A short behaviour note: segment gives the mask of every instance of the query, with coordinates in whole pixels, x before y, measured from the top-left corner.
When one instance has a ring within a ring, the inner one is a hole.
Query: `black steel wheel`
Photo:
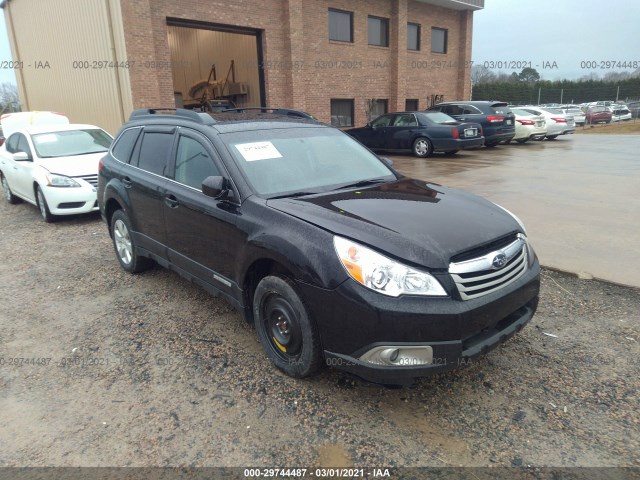
[[[267,276],[259,282],[254,295],[253,305],[255,324],[258,336],[267,355],[276,367],[280,369],[290,376],[297,378],[307,377],[318,371],[322,363],[322,354],[319,335],[317,329],[309,316],[303,301],[296,291],[293,282],[284,276]]]

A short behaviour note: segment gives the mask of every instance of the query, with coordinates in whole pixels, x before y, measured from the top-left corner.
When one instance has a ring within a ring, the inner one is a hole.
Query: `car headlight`
[[[522,221],[513,213],[507,209],[498,204],[493,203],[497,206],[503,210],[511,216],[519,225],[525,235],[527,235],[527,232],[525,227]]]
[[[355,242],[338,236],[334,236],[334,245],[337,255],[348,274],[359,283],[372,290],[389,296],[396,297],[403,295],[446,296],[447,294],[442,286],[432,275],[401,264]]]
[[[47,185],[53,187],[82,187],[79,183],[72,178],[66,176],[54,174],[46,174]]]

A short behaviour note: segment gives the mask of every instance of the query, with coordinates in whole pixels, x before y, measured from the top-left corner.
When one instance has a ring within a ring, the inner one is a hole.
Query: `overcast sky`
[[[640,0],[485,0],[485,8],[474,13],[473,42],[472,58],[475,65],[487,62],[509,62],[511,67],[530,63],[545,80],[576,79],[595,71],[601,75],[612,70],[599,68],[602,62],[615,60],[640,63]],[[581,64],[581,62],[595,62],[598,68],[583,68],[594,64]],[[523,68],[503,68],[505,72],[519,71]],[[542,68],[555,62],[559,68]],[[613,71],[634,71],[615,67]]]
[[[601,63],[613,60],[624,62],[640,62],[640,0],[485,0],[485,9],[474,13],[473,50],[472,58],[475,64],[484,64],[497,70],[502,66],[502,70],[511,73],[529,65],[539,71],[543,79],[552,80],[564,78],[575,79],[593,72],[602,75],[611,70]],[[0,61],[11,59],[3,14],[0,20]],[[0,69],[0,82],[15,82],[15,75],[10,69]],[[613,71],[634,70],[615,67]],[[594,63],[581,65],[581,61]],[[592,65],[598,68],[584,68]]]

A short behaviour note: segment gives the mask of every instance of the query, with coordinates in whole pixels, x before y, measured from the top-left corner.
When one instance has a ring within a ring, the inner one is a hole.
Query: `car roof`
[[[233,132],[290,128],[294,125],[298,127],[319,127],[334,128],[318,121],[305,112],[287,109],[244,108],[237,108],[219,112],[198,112],[190,110],[171,108],[159,108],[157,109],[140,109],[133,112],[127,125],[167,125],[198,126],[206,128],[211,128],[219,133],[229,133]],[[165,111],[171,111],[174,113],[160,113]],[[305,114],[309,117],[301,117]]]
[[[88,129],[95,129],[104,130],[94,125],[86,124],[54,124],[52,125],[48,125],[30,126],[17,130],[19,132],[25,132],[31,135],[45,133],[53,133],[63,131],[83,130]]]
[[[508,106],[507,102],[491,100],[492,101],[466,101],[462,100],[460,101],[441,102],[436,105],[451,104],[463,104],[481,106],[491,105],[492,106]]]

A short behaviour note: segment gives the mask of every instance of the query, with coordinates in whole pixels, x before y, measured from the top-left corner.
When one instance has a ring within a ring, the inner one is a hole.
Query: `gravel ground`
[[[330,368],[313,379],[293,380],[274,370],[262,352],[254,331],[229,304],[159,267],[136,277],[123,272],[118,265],[105,226],[96,214],[44,225],[34,206],[1,204],[0,215],[0,466],[519,466],[640,466],[639,354],[640,350],[640,291],[544,270],[539,311],[530,325],[508,343],[462,369],[422,380],[413,388],[391,389],[369,384]]]

